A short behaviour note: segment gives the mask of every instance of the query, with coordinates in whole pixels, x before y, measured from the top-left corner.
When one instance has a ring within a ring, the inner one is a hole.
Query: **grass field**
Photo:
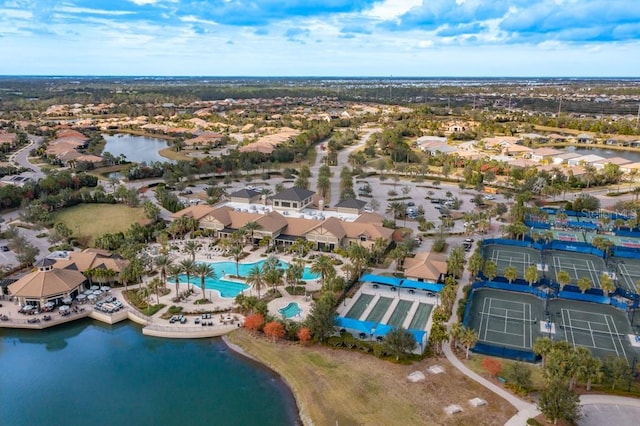
[[[137,222],[143,224],[147,222],[147,219],[142,208],[132,208],[119,204],[83,204],[62,210],[54,215],[54,221],[63,223],[69,227],[73,232],[73,237],[89,237],[91,244],[95,237],[108,233],[118,232],[127,230],[132,224]]]
[[[404,425],[411,424],[448,425],[460,424],[502,425],[517,411],[512,406],[475,382],[462,375],[445,360],[429,358],[411,365],[398,365],[372,356],[344,350],[335,350],[318,346],[303,347],[289,344],[274,344],[261,338],[257,338],[242,329],[229,335],[230,341],[283,376],[293,391],[306,424],[327,425]],[[411,383],[405,378],[413,371],[423,371],[427,377],[426,381],[419,383]],[[442,409],[451,404],[461,404],[464,412],[449,417]],[[488,405],[480,408],[471,408],[467,400],[480,396],[488,401]],[[427,374],[427,368],[435,364],[443,365],[446,373],[438,375]]]

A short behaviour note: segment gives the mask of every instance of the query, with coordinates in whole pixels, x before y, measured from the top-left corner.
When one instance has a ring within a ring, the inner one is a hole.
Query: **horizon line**
[[[381,75],[360,76],[354,75],[183,75],[123,74],[119,75],[115,74],[0,74],[0,78],[213,78],[217,79],[224,78],[232,78],[239,79],[243,78],[252,79],[256,78],[275,79],[301,79],[305,78],[316,79],[324,78],[333,79],[446,79],[579,79],[640,79],[640,76],[601,76],[595,75],[591,76],[567,75],[526,75],[518,76],[514,75],[496,76],[435,76],[389,75],[385,76]]]

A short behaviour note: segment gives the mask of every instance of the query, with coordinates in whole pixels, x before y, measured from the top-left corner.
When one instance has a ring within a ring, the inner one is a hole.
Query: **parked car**
[[[411,207],[415,206],[415,203],[413,201],[409,201],[408,203],[407,201],[407,206]]]
[[[1,246],[0,247],[0,251],[5,252],[6,252],[10,251],[9,247],[5,245]]]

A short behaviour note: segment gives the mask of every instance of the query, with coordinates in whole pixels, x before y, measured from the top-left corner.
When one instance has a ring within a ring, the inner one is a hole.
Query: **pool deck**
[[[194,292],[190,297],[179,303],[172,302],[176,293],[174,280],[168,279],[167,286],[172,292],[160,297],[159,302],[167,306],[151,317],[146,316],[129,304],[122,294],[125,289],[121,287],[113,288],[110,293],[125,305],[125,309],[111,314],[95,310],[93,305],[88,302],[81,304],[74,300],[69,316],[63,316],[57,311],[35,315],[25,315],[18,312],[20,307],[16,301],[10,301],[7,296],[1,301],[0,314],[8,317],[8,321],[0,321],[0,328],[32,329],[40,330],[85,318],[90,318],[108,324],[113,324],[126,320],[135,322],[143,326],[142,332],[146,335],[164,338],[206,338],[222,336],[244,325],[244,316],[233,312],[235,305],[234,298],[224,298],[215,290],[206,290],[205,295],[210,303],[196,305],[195,301],[202,298],[202,292],[199,286],[192,284]],[[308,296],[290,296],[282,286],[277,289],[283,296],[268,303],[269,313],[277,317],[282,315],[277,311],[292,302],[296,302],[302,310],[301,314],[289,319],[293,321],[303,321],[310,311],[312,303]],[[181,306],[188,322],[186,324],[172,323],[160,317],[173,305]],[[204,249],[195,255],[195,261],[215,262],[230,261],[229,257],[222,256],[210,250]],[[177,246],[179,251],[171,250],[170,257],[176,263],[188,257],[182,250],[187,240],[170,242],[168,246]],[[266,259],[260,254],[265,251],[261,249],[249,253],[240,263],[252,263]],[[202,313],[211,313],[211,318],[206,320],[213,325],[202,326],[194,324],[195,318],[200,318]],[[310,291],[320,290],[319,280],[307,281],[306,289]],[[290,255],[278,255],[279,259],[290,263],[294,257]],[[187,283],[180,283],[179,291],[187,290]],[[26,320],[39,317],[40,322],[30,323]],[[44,314],[52,316],[50,321],[43,321]],[[226,276],[224,280],[243,282]],[[143,285],[153,277],[145,277]],[[252,289],[247,289],[246,294],[252,294]],[[201,241],[205,248],[209,242]],[[151,299],[155,300],[156,296],[152,294]]]

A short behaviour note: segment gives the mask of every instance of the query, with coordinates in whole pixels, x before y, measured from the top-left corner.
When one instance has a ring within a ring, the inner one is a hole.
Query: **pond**
[[[157,162],[168,162],[173,163],[174,161],[161,156],[159,151],[169,146],[167,141],[161,139],[149,137],[126,134],[117,134],[111,135],[107,134],[103,134],[106,144],[102,152],[108,152],[117,157],[123,154],[128,161],[139,163],[146,162],[146,163]]]
[[[47,423],[70,425],[166,424],[283,425],[298,425],[297,407],[292,395],[281,378],[271,371],[233,352],[219,339],[163,339],[144,336],[139,326],[128,322],[110,326],[87,319],[46,330],[0,330],[0,364],[5,367],[0,375],[0,422],[3,426]]]

